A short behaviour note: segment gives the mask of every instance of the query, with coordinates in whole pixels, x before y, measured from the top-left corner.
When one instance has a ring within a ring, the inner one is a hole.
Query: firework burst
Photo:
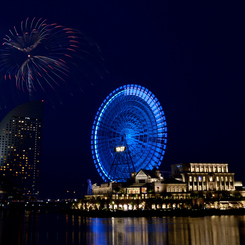
[[[71,64],[74,64],[74,59],[80,55],[79,51],[81,51],[81,41],[86,39],[81,33],[71,28],[67,28],[61,25],[55,23],[49,24],[42,18],[38,19],[34,18],[32,19],[27,18],[26,21],[22,21],[18,30],[15,26],[13,30],[9,30],[9,34],[4,37],[3,48],[1,51],[0,70],[4,72],[4,80],[15,80],[16,86],[20,90],[28,92],[30,96],[34,92],[45,91],[49,88],[55,89],[61,82],[65,82],[69,74]]]

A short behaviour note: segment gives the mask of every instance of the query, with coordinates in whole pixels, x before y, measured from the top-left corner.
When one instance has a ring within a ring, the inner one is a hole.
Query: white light
[[[115,151],[118,152],[123,152],[127,149],[126,148],[125,146],[117,146],[119,147],[115,147]]]

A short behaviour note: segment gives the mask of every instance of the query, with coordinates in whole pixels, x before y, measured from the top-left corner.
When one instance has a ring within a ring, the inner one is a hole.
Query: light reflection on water
[[[225,245],[241,245],[245,243],[245,216],[221,216],[201,217],[197,218],[191,217],[176,217],[130,218],[126,217],[120,218],[86,218],[79,216],[51,213],[19,212],[0,212],[0,244],[12,244],[25,245],[34,244],[41,245],[45,244],[74,245],[84,244],[95,245],[104,245],[113,244],[111,245],[136,244],[142,245],[151,244],[166,244],[173,245],[177,244],[200,245],[216,245],[220,244]]]

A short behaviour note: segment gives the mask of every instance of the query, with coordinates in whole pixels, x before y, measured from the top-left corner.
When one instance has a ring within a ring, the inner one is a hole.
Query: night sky
[[[41,196],[45,198],[79,197],[86,190],[87,178],[91,179],[94,184],[103,182],[93,164],[90,147],[90,136],[93,122],[96,112],[107,95],[119,86],[131,83],[145,86],[158,98],[166,115],[168,130],[168,140],[166,153],[161,166],[162,170],[170,171],[170,165],[183,162],[222,162],[229,163],[229,170],[236,173],[234,179],[245,181],[244,173],[245,169],[244,144],[245,133],[244,58],[244,22],[244,6],[238,3],[194,2],[173,3],[173,1],[154,0],[128,1],[97,0],[37,1],[11,1],[0,5],[0,37],[4,37],[13,26],[20,26],[20,22],[28,17],[43,17],[50,23],[54,22],[77,29],[83,32],[100,47],[100,54],[104,61],[98,74],[73,75],[73,79],[79,80],[82,90],[71,95],[61,92],[65,87],[60,87],[58,91],[60,103],[45,101],[42,153],[42,161],[40,182]],[[25,96],[21,99],[14,99],[16,91],[5,84],[1,73],[0,119],[21,101],[25,102]],[[76,191],[75,195],[67,193],[67,189],[71,192]]]

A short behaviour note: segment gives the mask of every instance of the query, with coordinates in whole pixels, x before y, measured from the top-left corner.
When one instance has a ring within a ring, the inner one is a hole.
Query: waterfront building
[[[95,183],[92,187],[92,195],[111,195],[114,193],[124,193],[127,195],[135,195],[133,194],[141,195],[141,197],[147,197],[147,195],[151,193],[158,194],[171,193],[177,198],[179,198],[178,194],[183,193],[187,191],[186,184],[180,181],[173,179],[168,179],[164,180],[162,176],[160,171],[156,169],[152,170],[146,170],[142,169],[137,173],[131,173],[131,178],[126,182],[110,182],[104,183],[99,186]]]
[[[101,205],[111,209],[129,210],[148,209],[170,208],[172,207],[177,208],[181,207],[186,200],[190,197],[190,193],[187,193],[186,183],[173,179],[164,179],[162,176],[160,171],[156,169],[148,170],[141,169],[138,173],[131,173],[131,178],[126,182],[107,182],[100,185],[96,183],[92,185],[92,195],[86,195],[83,201],[83,209],[97,209],[101,208]]]
[[[83,209],[99,209],[101,205],[108,209],[134,210],[143,209],[164,209],[189,208],[193,207],[198,208],[204,207],[209,208],[217,208],[224,209],[245,207],[245,203],[243,199],[245,196],[245,192],[240,181],[235,182],[234,173],[228,171],[228,163],[185,163],[181,164],[176,164],[171,166],[172,174],[172,178],[164,178],[159,170],[155,169],[151,170],[146,170],[142,169],[137,173],[131,173],[131,178],[126,182],[107,182],[100,185],[92,184],[92,195],[86,195],[83,201]]]
[[[185,182],[187,185],[187,190],[190,191],[235,191],[235,187],[234,174],[236,173],[229,172],[228,167],[228,163],[184,163],[180,164],[171,165],[172,177],[181,181]]]
[[[41,155],[41,143],[43,111],[43,102],[39,101],[31,101],[16,107],[6,115],[0,123],[0,182],[2,195],[8,198],[30,198],[37,197],[39,193],[39,175]]]

